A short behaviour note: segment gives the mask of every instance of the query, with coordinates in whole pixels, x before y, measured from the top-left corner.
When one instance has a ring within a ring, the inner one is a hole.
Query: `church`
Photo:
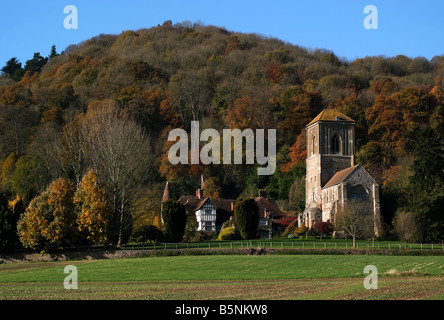
[[[306,209],[299,217],[299,225],[304,225],[311,228],[315,222],[320,221],[334,223],[337,212],[346,206],[349,200],[366,202],[374,216],[378,216],[380,211],[379,186],[371,175],[360,165],[355,163],[355,121],[344,114],[334,109],[325,109],[310,122],[306,127],[307,146],[306,171]]]

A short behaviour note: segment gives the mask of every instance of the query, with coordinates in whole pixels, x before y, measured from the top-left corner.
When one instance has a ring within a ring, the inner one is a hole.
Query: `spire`
[[[167,180],[165,187],[161,201],[161,203],[162,203],[170,199],[170,193],[168,181]]]

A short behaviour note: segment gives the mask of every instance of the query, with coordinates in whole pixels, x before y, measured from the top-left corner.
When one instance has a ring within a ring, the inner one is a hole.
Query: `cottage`
[[[188,212],[195,215],[198,226],[197,230],[212,233],[219,233],[223,223],[230,219],[234,219],[234,208],[236,203],[236,199],[225,199],[204,197],[203,189],[197,189],[195,195],[184,195],[179,198],[179,202],[183,203],[186,207]],[[259,221],[257,233],[259,238],[270,238],[279,231],[279,222],[281,218],[285,217],[285,213],[283,212],[275,205],[273,200],[266,198],[265,192],[260,191],[258,197],[254,198],[259,210]],[[162,198],[162,202],[169,199],[169,187],[167,182],[165,187],[164,194]]]

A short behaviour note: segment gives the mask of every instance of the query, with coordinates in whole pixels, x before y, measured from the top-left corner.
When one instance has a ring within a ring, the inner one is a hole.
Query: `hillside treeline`
[[[381,187],[382,212],[388,231],[394,224],[396,212],[410,212],[416,204],[430,201],[429,212],[413,213],[424,237],[433,233],[434,240],[441,237],[443,221],[436,211],[442,198],[438,191],[444,187],[441,138],[444,133],[444,56],[437,56],[430,60],[422,57],[364,57],[349,62],[326,50],[311,50],[260,35],[230,32],[223,28],[186,22],[174,24],[168,20],[158,27],[123,32],[119,35],[100,35],[57,53],[54,45],[48,58],[37,53],[23,65],[14,57],[3,67],[0,80],[0,191],[14,206],[20,200],[22,209],[36,204],[33,198],[52,206],[50,199],[56,188],[69,187],[69,199],[74,199],[85,177],[99,186],[103,196],[93,201],[86,196],[77,202],[71,200],[81,213],[86,204],[106,201],[114,230],[110,238],[120,242],[127,240],[132,231],[147,224],[160,224],[160,202],[165,182],[169,180],[172,198],[194,193],[203,174],[205,181],[205,195],[213,197],[236,198],[240,196],[255,196],[261,188],[291,216],[304,209],[305,139],[304,127],[324,108],[335,108],[356,120],[356,158],[375,178]],[[168,161],[168,132],[174,128],[189,129],[192,120],[200,120],[200,129],[249,128],[277,129],[277,170],[273,176],[258,176],[254,165],[171,165]],[[412,200],[413,191],[419,197],[414,176],[420,173],[431,178],[421,190],[427,190],[422,199]],[[421,144],[431,143],[425,148],[434,152],[420,153]],[[432,223],[435,231],[426,232]]]

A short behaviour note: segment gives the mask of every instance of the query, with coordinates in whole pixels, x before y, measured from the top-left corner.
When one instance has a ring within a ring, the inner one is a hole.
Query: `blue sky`
[[[76,44],[99,34],[119,34],[124,30],[134,30],[156,26],[166,20],[172,20],[174,24],[185,20],[223,27],[230,31],[251,32],[274,37],[307,48],[321,48],[331,50],[339,56],[352,60],[361,57],[378,55],[393,56],[400,54],[412,57],[423,56],[429,59],[436,55],[444,55],[444,0],[401,1],[393,0],[278,0],[271,1],[229,0],[220,1],[208,0],[165,1],[139,0],[49,0],[44,1],[0,0],[0,67],[12,57],[16,57],[23,63],[32,57],[34,52],[40,52],[44,57],[49,54],[51,46],[55,44],[59,53],[71,44]],[[65,30],[63,22],[67,15],[63,11],[66,5],[75,5],[78,10],[78,30]],[[378,29],[365,30],[363,23],[366,16],[363,9],[367,5],[374,5],[378,10]]]

